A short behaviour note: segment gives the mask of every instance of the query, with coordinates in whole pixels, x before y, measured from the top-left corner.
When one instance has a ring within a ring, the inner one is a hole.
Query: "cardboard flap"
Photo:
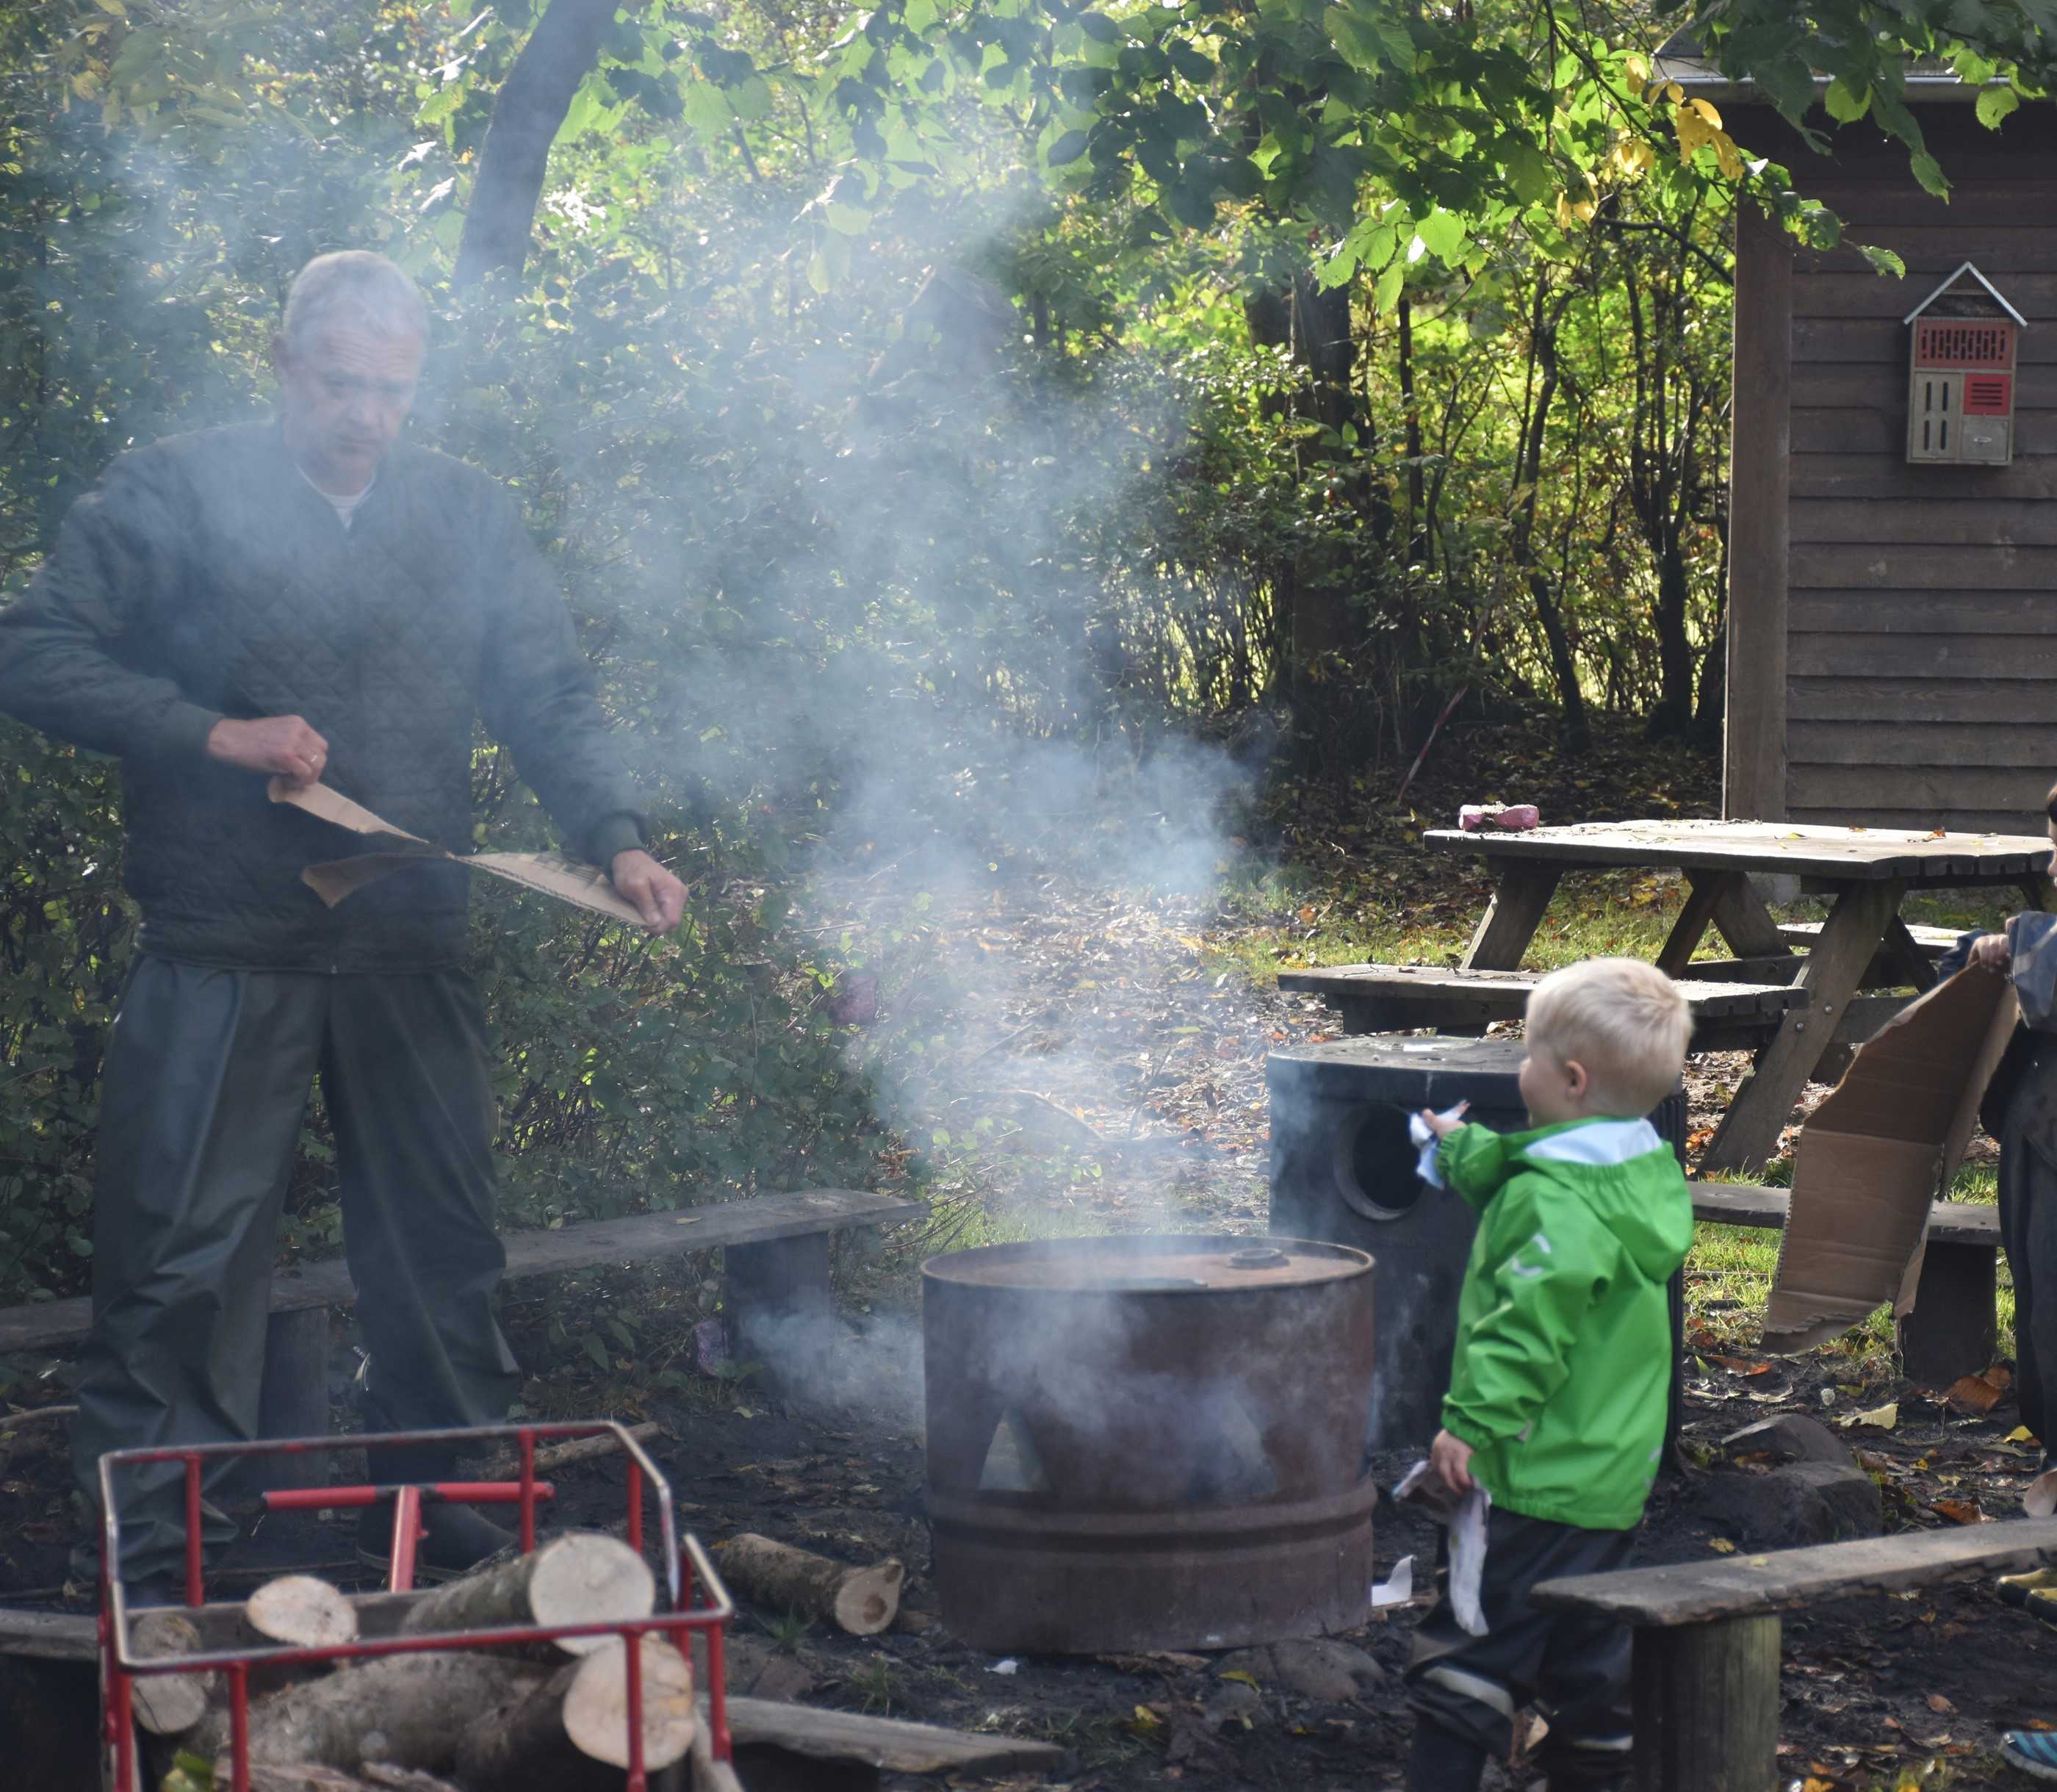
[[[1764,1348],[1778,1353],[1805,1350],[1849,1330],[1887,1302],[1903,1314],[1911,1307],[1931,1202],[1948,1190],[1976,1122],[1978,1104],[2017,1020],[2017,1005],[2007,980],[1991,971],[1969,967],[1911,1003],[1858,1051],[1842,1082],[1813,1111],[1796,1145],[1792,1196],[1764,1326]]]

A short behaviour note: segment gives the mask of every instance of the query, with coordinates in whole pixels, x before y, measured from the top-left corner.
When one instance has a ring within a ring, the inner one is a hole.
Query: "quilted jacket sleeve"
[[[147,451],[121,458],[67,513],[53,549],[24,593],[0,613],[0,711],[61,740],[101,752],[168,763],[204,755],[208,733],[220,716],[190,701],[174,681],[144,672],[133,663],[132,643],[176,598],[180,526],[172,474],[161,457]]]
[[[644,845],[646,834],[635,787],[596,696],[593,679],[558,588],[511,502],[495,494],[486,522],[493,564],[501,573],[500,613],[493,620],[486,658],[481,708],[487,728],[513,751],[517,768],[552,817],[569,850],[604,867],[617,853]]]

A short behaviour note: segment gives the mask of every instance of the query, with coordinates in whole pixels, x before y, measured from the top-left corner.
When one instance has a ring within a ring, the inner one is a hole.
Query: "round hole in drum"
[[[1337,1137],[1335,1170],[1338,1185],[1347,1206],[1367,1218],[1386,1222],[1403,1218],[1411,1212],[1429,1187],[1415,1172],[1417,1150],[1409,1135],[1409,1110],[1389,1104],[1366,1104],[1346,1116]]]

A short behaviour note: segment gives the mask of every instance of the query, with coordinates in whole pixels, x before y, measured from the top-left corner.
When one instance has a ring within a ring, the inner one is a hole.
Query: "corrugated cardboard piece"
[[[557,854],[488,853],[464,856],[451,854],[385,821],[339,792],[319,783],[294,788],[275,777],[268,787],[271,801],[291,803],[318,817],[362,835],[381,836],[392,842],[386,850],[307,866],[301,878],[330,907],[367,884],[426,859],[445,861],[497,876],[582,908],[638,925],[642,923],[636,909],[614,891],[604,870]]]
[[[1764,1323],[1763,1347],[1772,1353],[1801,1351],[1849,1330],[1888,1300],[1903,1315],[1912,1307],[1931,1202],[1948,1191],[1976,1120],[1977,1105],[2018,1019],[2017,1001],[2006,977],[1993,971],[1969,967],[1911,1003],[1857,1052],[1848,1073],[1808,1119],[1796,1145],[1790,1206]]]

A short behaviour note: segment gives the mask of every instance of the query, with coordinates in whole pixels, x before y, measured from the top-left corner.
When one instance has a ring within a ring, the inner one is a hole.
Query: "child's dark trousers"
[[[1405,1680],[1417,1727],[1409,1792],[1472,1792],[1488,1756],[1507,1757],[1516,1711],[1534,1703],[1549,1725],[1536,1760],[1553,1792],[1611,1787],[1624,1781],[1629,1768],[1631,1730],[1629,1701],[1631,1632],[1624,1626],[1581,1615],[1542,1611],[1529,1603],[1530,1590],[1545,1580],[1625,1568],[1634,1550],[1635,1531],[1594,1531],[1495,1509],[1490,1514],[1480,1601],[1486,1634],[1472,1637],[1461,1627],[1448,1600],[1446,1564],[1437,1568],[1438,1600],[1417,1629]]]

